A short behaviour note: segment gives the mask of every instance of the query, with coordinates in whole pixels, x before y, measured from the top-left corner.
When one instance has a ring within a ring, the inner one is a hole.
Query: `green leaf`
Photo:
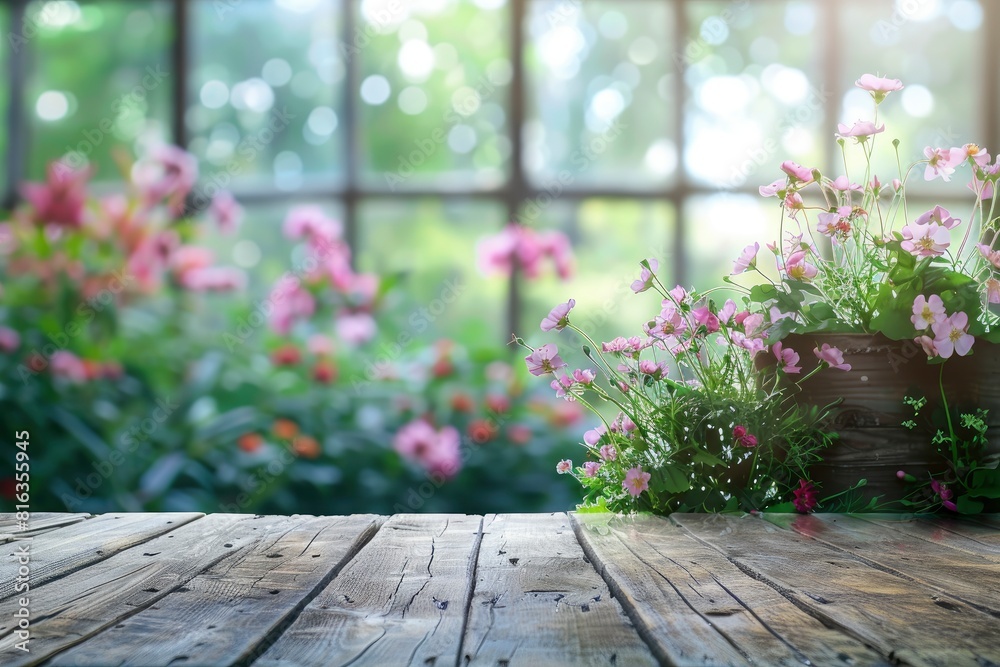
[[[966,514],[975,514],[979,513],[983,510],[984,504],[979,501],[973,500],[967,495],[963,495],[958,497],[956,504],[959,513]]]
[[[593,514],[608,513],[611,511],[606,504],[606,498],[600,495],[597,499],[596,503],[589,503],[577,505],[576,512],[579,514]]]
[[[771,506],[764,510],[765,512],[770,513],[786,513],[795,512],[796,510],[793,502],[784,502],[786,503],[781,503]]]
[[[726,466],[725,462],[709,452],[702,450],[698,450],[694,455],[692,459],[695,463],[700,463],[715,466]]]
[[[969,495],[977,497],[992,498],[1000,498],[1000,469],[978,469],[972,473]]]
[[[654,479],[655,490],[662,490],[672,494],[682,493],[690,488],[691,484],[686,474],[678,466],[669,464],[656,471]]]

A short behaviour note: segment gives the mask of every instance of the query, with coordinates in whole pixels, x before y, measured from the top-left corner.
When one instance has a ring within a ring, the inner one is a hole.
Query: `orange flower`
[[[295,453],[301,456],[312,459],[316,458],[320,455],[321,451],[320,445],[316,439],[307,435],[299,435],[293,439],[292,448]]]
[[[299,432],[299,426],[293,421],[288,419],[280,418],[274,421],[272,425],[272,432],[278,439],[287,440],[294,438]]]
[[[239,448],[245,452],[252,453],[258,450],[261,446],[263,442],[263,438],[258,433],[249,432],[240,436],[237,441]]]

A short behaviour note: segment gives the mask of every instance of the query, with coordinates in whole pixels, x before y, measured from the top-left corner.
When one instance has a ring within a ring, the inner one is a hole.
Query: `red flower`
[[[257,433],[248,432],[240,436],[237,441],[239,448],[245,452],[252,453],[258,450],[261,446],[263,442],[263,438]]]
[[[295,345],[289,344],[281,347],[272,352],[271,358],[273,363],[278,366],[298,364],[301,360],[301,352]]]
[[[467,394],[459,392],[452,395],[450,403],[453,410],[457,412],[470,412],[474,407],[474,400]]]
[[[741,425],[737,425],[733,430],[733,437],[738,440],[744,437],[747,433],[747,429]]]
[[[469,423],[468,430],[469,435],[476,444],[483,444],[493,439],[497,433],[497,426],[492,420],[484,419],[480,419]]]
[[[510,402],[509,398],[501,394],[490,394],[485,399],[486,407],[492,412],[498,414],[505,414],[510,408]]]
[[[335,381],[338,377],[338,370],[336,366],[330,362],[322,359],[321,361],[317,362],[313,369],[313,377],[315,381],[325,384]]]
[[[507,429],[507,436],[512,443],[516,445],[523,445],[529,443],[532,437],[532,432],[530,428],[521,424],[512,424]]]
[[[442,378],[451,375],[454,371],[454,367],[451,361],[446,358],[440,358],[432,365],[431,372],[435,378]]]
[[[801,513],[809,513],[814,509],[818,502],[816,495],[816,490],[812,482],[804,479],[800,479],[799,488],[793,491],[793,503],[796,510]]]

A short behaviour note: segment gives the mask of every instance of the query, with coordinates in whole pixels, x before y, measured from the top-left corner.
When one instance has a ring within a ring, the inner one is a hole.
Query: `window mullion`
[[[9,97],[6,123],[7,137],[6,178],[3,205],[4,209],[10,209],[17,205],[19,197],[18,192],[19,183],[23,180],[30,140],[25,109],[26,100],[25,91],[25,83],[28,69],[29,45],[22,41],[8,51],[8,91]],[[10,34],[20,35],[25,19],[28,0],[14,0],[9,8]]]

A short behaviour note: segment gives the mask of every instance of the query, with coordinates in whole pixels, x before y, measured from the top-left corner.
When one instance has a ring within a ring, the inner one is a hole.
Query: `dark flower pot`
[[[824,461],[812,468],[815,482],[821,485],[821,498],[846,489],[864,477],[867,481],[860,494],[866,499],[881,496],[881,502],[899,500],[907,489],[895,474],[899,469],[926,481],[928,472],[941,473],[949,467],[931,440],[939,423],[944,427],[939,375],[942,366],[928,364],[921,348],[911,341],[893,341],[879,334],[791,334],[782,341],[783,345],[794,349],[800,356],[803,375],[813,368],[816,361],[813,349],[825,343],[840,349],[853,370],[824,369],[801,384],[794,400],[801,405],[825,406],[840,401],[832,411],[831,428],[839,434],[838,440],[824,452]],[[1000,345],[977,340],[970,356],[954,356],[944,363],[944,386],[950,409],[972,411],[979,408],[989,409],[988,451],[1000,453]],[[906,396],[928,399],[916,420],[919,426],[911,431],[901,423],[913,418],[913,409],[902,402]],[[761,353],[755,361],[758,369],[775,366],[774,355]]]

